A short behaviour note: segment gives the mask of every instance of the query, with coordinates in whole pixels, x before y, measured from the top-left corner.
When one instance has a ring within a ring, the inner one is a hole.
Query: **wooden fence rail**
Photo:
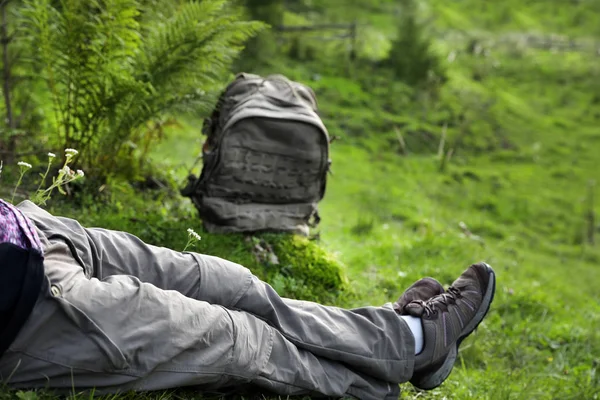
[[[589,38],[572,38],[555,34],[507,33],[496,35],[478,32],[470,32],[458,30],[441,31],[434,35],[441,40],[452,42],[462,45],[471,42],[478,42],[482,47],[491,48],[505,46],[513,46],[545,50],[561,52],[573,52],[590,53],[600,56],[600,39],[596,40]],[[346,33],[328,37],[318,38],[324,40],[337,40],[350,39],[352,44],[352,52],[355,52],[359,23],[340,23],[305,25],[280,25],[273,28],[281,34],[340,30]]]

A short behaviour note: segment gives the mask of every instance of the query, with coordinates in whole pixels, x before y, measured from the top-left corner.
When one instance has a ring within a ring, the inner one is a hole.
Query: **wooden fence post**
[[[357,52],[356,45],[357,47],[357,23],[355,19],[350,25],[349,30],[349,34],[351,42],[350,59],[351,62],[354,62],[356,58]]]
[[[588,183],[588,201],[586,214],[587,226],[587,240],[589,244],[593,246],[595,243],[596,217],[595,219],[594,201],[595,181],[591,180]]]

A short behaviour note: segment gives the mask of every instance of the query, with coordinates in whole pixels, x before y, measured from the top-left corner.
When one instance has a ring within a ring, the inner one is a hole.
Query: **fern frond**
[[[57,136],[65,147],[76,147],[81,151],[79,160],[108,169],[112,168],[121,146],[132,138],[137,129],[151,120],[171,111],[195,108],[199,112],[204,111],[214,98],[214,91],[221,85],[231,63],[241,50],[247,40],[264,27],[261,23],[244,21],[240,13],[225,0],[23,0],[22,11],[19,23],[29,40],[31,71],[49,90],[55,112],[53,123],[57,128]]]
[[[217,89],[217,85],[221,85],[230,64],[243,47],[244,42],[265,26],[261,23],[240,21],[240,13],[228,8],[228,2],[221,0],[209,0],[200,2],[189,2],[181,5],[172,17],[157,24],[153,21],[154,29],[148,31],[135,64],[137,73],[136,79],[150,85],[142,104],[133,103],[124,114],[123,120],[112,130],[126,134],[148,119],[150,115],[175,110],[187,109],[194,105],[199,113],[205,111],[213,98],[206,94],[209,88]],[[205,101],[201,100],[200,92],[204,93]]]

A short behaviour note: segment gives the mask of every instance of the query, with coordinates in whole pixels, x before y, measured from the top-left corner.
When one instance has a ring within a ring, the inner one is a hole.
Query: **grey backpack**
[[[204,121],[203,132],[207,138],[202,150],[203,166],[200,178],[190,175],[186,188],[182,190],[182,195],[190,197],[198,211],[208,232],[222,232],[288,231],[308,235],[310,227],[319,223],[317,204],[324,196],[329,165],[329,135],[317,112],[316,96],[311,88],[278,75],[266,77],[251,74],[241,73],[230,83],[222,94],[211,116]]]

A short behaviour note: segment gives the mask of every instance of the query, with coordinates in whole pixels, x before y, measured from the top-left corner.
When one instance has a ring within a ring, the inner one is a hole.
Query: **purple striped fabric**
[[[24,249],[36,249],[41,255],[43,252],[39,237],[32,222],[18,209],[4,200],[0,199],[0,243],[8,242],[16,245]]]

